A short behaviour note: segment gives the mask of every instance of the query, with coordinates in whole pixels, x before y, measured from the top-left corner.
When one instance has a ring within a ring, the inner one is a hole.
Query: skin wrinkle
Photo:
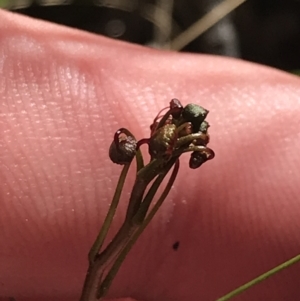
[[[35,143],[35,137],[33,129],[37,129],[40,133],[44,130],[40,125],[40,120],[47,120],[47,118],[43,118],[43,114],[39,107],[39,103],[41,100],[39,93],[38,86],[34,79],[35,77],[32,69],[29,64],[25,72],[29,74],[29,76],[32,80],[32,85],[33,89],[29,92],[30,88],[26,85],[25,75],[21,65],[19,71],[20,80],[17,85],[27,88],[25,93],[21,90],[21,95],[24,95],[22,101],[23,107],[28,116],[30,130],[26,140],[28,140],[29,152],[28,157],[32,156],[36,161],[36,167],[32,166],[33,174],[36,174],[38,176],[36,180],[36,186],[41,188],[40,193],[39,199],[43,200],[44,205],[43,207],[47,210],[46,201],[46,196],[48,196],[49,188],[50,184],[48,176],[49,172],[49,165],[45,166],[42,165],[40,158],[47,157],[47,156],[40,144]],[[30,106],[26,107],[26,99],[29,98]],[[38,99],[38,103],[33,103],[34,99]],[[45,212],[45,217],[49,216],[48,215],[49,211],[48,209],[46,214]]]
[[[81,106],[81,103],[85,106],[83,106],[84,111],[82,111],[80,107],[80,112],[85,112],[86,108],[86,106],[82,102],[74,103],[74,107],[73,104],[72,99],[74,99],[73,94],[68,92],[69,90],[72,91],[70,88],[72,87],[69,84],[71,78],[71,82],[73,78],[66,74],[66,70],[70,70],[70,68],[66,66],[66,69],[61,69],[61,76],[59,80],[57,81],[60,83],[65,83],[65,85],[61,85],[61,89],[63,89],[68,95],[69,102],[71,106],[67,110],[71,112],[67,115],[72,117],[77,116],[77,118],[78,119],[74,120],[76,125],[77,123],[79,126],[80,140],[83,141],[83,132],[85,128],[83,127],[79,121],[80,116],[87,116],[87,114],[83,113],[78,114],[77,106]],[[77,154],[77,162],[81,162],[80,165],[84,167],[83,161],[90,158],[90,156],[85,156],[80,159],[79,158]],[[81,153],[86,153],[87,151],[86,146],[85,148],[85,143],[83,143],[83,150],[78,152]],[[84,96],[84,94],[87,94],[87,89],[83,88],[84,92],[80,98]],[[79,203],[84,204],[84,208],[85,206],[86,201],[82,201]],[[92,161],[88,160],[89,164],[87,165],[92,166],[91,162]],[[78,170],[83,169],[78,166],[78,167],[75,168]],[[83,195],[80,199],[84,200]],[[95,173],[91,172],[92,176]],[[76,150],[75,153],[79,154]],[[82,90],[80,87],[79,91]],[[66,116],[64,119],[67,120]],[[85,171],[89,172],[88,169]],[[65,127],[68,128],[68,125]],[[62,78],[66,78],[66,80],[64,79]],[[87,85],[84,83],[83,81],[84,85]],[[76,197],[73,198],[76,199]]]
[[[51,149],[51,154],[52,155],[48,154],[49,159],[51,160],[51,164],[47,165],[53,167],[48,171],[50,172],[48,176],[52,183],[52,194],[55,201],[53,208],[49,208],[49,216],[54,215],[60,211],[67,212],[66,207],[67,201],[63,202],[63,196],[61,192],[60,182],[59,175],[63,175],[63,171],[61,170],[57,173],[55,172],[55,168],[60,168],[61,164],[56,160],[60,157],[54,155],[57,148],[57,143],[51,145],[51,140],[59,141],[63,141],[61,134],[57,134],[63,122],[61,122],[62,118],[61,119],[62,110],[59,109],[60,113],[59,118],[57,112],[50,109],[54,107],[51,104],[46,102],[47,96],[51,99],[52,97],[51,92],[52,92],[51,88],[54,85],[47,83],[50,72],[48,71],[45,72],[41,71],[41,76],[35,76],[36,79],[41,78],[40,88],[42,97],[41,102],[44,104],[38,105],[43,109],[42,111],[44,116],[48,116],[45,118],[48,122],[46,127],[55,129],[53,130],[47,130],[47,134],[44,135],[45,139],[48,143],[44,147],[46,150]],[[65,231],[70,228],[69,221],[65,218],[63,219],[66,220],[67,227],[61,227],[60,235],[62,236]],[[60,224],[58,215],[54,223],[55,224]],[[57,117],[57,122],[54,121]],[[51,134],[55,132],[55,135]],[[70,230],[68,234],[71,234]],[[46,90],[46,93],[43,91]],[[54,95],[57,93],[53,93]],[[62,128],[66,128],[65,126]]]
[[[15,89],[16,93],[21,96],[21,99],[15,102],[17,104],[16,108],[18,108],[19,103],[22,107],[23,102],[22,101],[22,93],[19,93],[19,91],[18,86],[14,86],[16,87],[12,89]],[[24,111],[22,112],[26,112],[26,110],[25,110],[23,105],[21,112]],[[16,113],[15,116],[17,117],[22,116],[18,113]],[[19,74],[19,66],[17,70],[16,69],[16,74]],[[23,154],[24,159],[26,157],[24,153]],[[15,84],[11,82],[12,86],[13,85]],[[27,120],[29,120],[29,117],[27,117]],[[21,124],[21,122],[20,122],[16,124]],[[13,74],[12,76],[14,76]],[[21,148],[20,149],[21,151]]]
[[[83,198],[82,193],[77,194],[81,184],[79,178],[76,182],[77,175],[73,172],[71,167],[72,161],[78,164],[80,162],[78,153],[80,152],[80,148],[76,151],[76,144],[80,144],[78,142],[82,141],[82,136],[79,129],[75,131],[70,135],[69,128],[72,129],[75,125],[75,129],[78,123],[77,113],[74,109],[72,101],[72,97],[70,94],[69,87],[62,68],[68,68],[68,66],[60,67],[60,64],[56,68],[56,77],[58,85],[59,90],[62,96],[64,103],[64,108],[62,111],[62,115],[64,122],[65,120],[66,137],[70,137],[74,138],[69,140],[70,144],[69,154],[65,154],[68,159],[68,169],[66,175],[66,180],[68,183],[68,190],[65,195],[71,194],[71,202],[79,205],[83,205],[80,211],[83,216],[86,216],[86,207],[83,202],[74,202],[78,197],[81,201]],[[69,175],[73,175],[73,186],[71,180],[69,180]],[[81,230],[78,226],[77,228],[77,233]],[[70,160],[70,156],[76,160]],[[74,168],[78,170],[78,167]],[[76,135],[79,134],[79,137]]]
[[[20,214],[20,210],[18,210],[18,206],[20,206],[20,197],[13,197],[13,205],[15,210],[8,210],[9,207],[4,204],[4,208],[2,209],[6,209],[5,212],[7,212],[8,220],[8,224],[13,224],[14,219],[15,220],[21,220],[25,221],[22,218],[22,214]],[[23,190],[18,187],[15,187],[17,182],[15,181],[10,182],[13,184],[9,185],[9,180],[7,181],[3,180],[2,182],[3,190],[3,195],[13,195],[13,191]],[[18,237],[22,237],[21,232],[22,234],[22,232],[21,228],[15,228],[15,232],[14,232]],[[3,223],[3,227],[0,227],[6,232],[6,228],[5,224],[7,223]],[[22,209],[24,209],[26,215],[27,211],[25,206],[22,206]],[[9,190],[5,190],[5,186],[10,186],[10,187]],[[8,175],[7,179],[11,179],[10,175],[9,177]],[[13,174],[8,171],[9,173],[13,175]],[[15,216],[17,218],[12,218]],[[13,178],[17,178],[15,177],[13,176]],[[9,250],[8,255],[10,252]],[[31,233],[31,232],[32,231],[28,232]],[[23,199],[24,201],[24,196]]]
[[[47,110],[39,109],[41,101],[44,101],[38,96],[40,95],[37,83],[35,79],[36,78],[33,70],[29,64],[23,67],[29,75],[29,77],[31,80],[31,85],[34,89],[27,93],[19,93],[22,95],[26,95],[31,96],[28,103],[31,105],[29,106],[24,106],[27,102],[25,97],[22,102],[24,110],[27,109],[28,112],[33,112],[33,114],[28,114],[28,116],[32,116],[35,121],[29,119],[30,123],[29,122],[30,129],[38,129],[38,134],[44,136],[43,131],[46,127],[37,127],[33,124],[40,118],[42,120],[49,120],[46,114]],[[47,195],[49,200],[50,199],[47,192],[47,182],[41,181],[43,179],[48,179],[48,175],[52,173],[49,169],[49,163],[45,167],[47,171],[47,175],[44,171],[44,175],[41,179],[41,176],[36,183],[36,186],[40,188],[40,195],[34,196],[39,200],[43,201],[44,205],[39,209],[45,209],[41,217],[49,222],[49,212],[51,212],[51,207],[48,205],[46,205]],[[29,137],[33,135],[28,134],[28,138],[29,153],[28,157],[33,156],[34,160],[38,160],[42,157],[47,157],[45,153],[43,153],[42,149],[41,145],[35,144],[34,140]],[[18,73],[20,76],[19,86],[24,86],[20,82],[26,83],[25,77],[22,74],[22,65],[20,63]],[[37,165],[37,168],[44,170],[42,161]],[[32,173],[38,175],[39,173],[38,169],[31,167],[36,170]],[[57,224],[59,219],[54,218],[53,224]],[[53,231],[53,237],[57,237],[57,233]],[[50,117],[50,124],[48,121],[46,125],[53,124]],[[40,152],[42,152],[42,156],[41,157]],[[36,152],[36,146],[38,147]],[[26,125],[23,127],[26,128]],[[33,132],[32,130],[29,132]]]
[[[55,144],[55,148],[53,148],[54,154],[63,152],[63,150],[69,148],[63,147],[63,144],[67,144],[70,140],[68,136],[63,133],[68,132],[68,130],[64,116],[64,112],[63,107],[59,106],[58,102],[53,102],[50,95],[51,102],[46,103],[47,108],[49,111],[53,111],[55,116],[59,116],[58,121],[53,123],[56,129],[55,134],[55,139],[57,142],[57,137],[59,142]],[[55,186],[56,194],[56,198],[61,202],[68,204],[72,202],[71,197],[66,198],[64,197],[71,193],[68,187],[63,188],[63,182],[59,179],[60,175],[64,178],[62,179],[68,178],[68,172],[65,172],[65,169],[61,169],[63,165],[64,161],[60,156],[56,156],[57,163],[53,163],[60,168],[60,171],[56,176]],[[57,97],[58,101],[62,96],[59,81],[54,64],[51,64],[49,74],[52,74],[52,79],[50,83],[50,94],[51,92]],[[67,229],[70,229],[70,224],[73,220],[71,218],[67,223]],[[76,228],[77,223],[75,223]]]
[[[154,51],[118,42],[21,17],[12,19],[12,14],[0,12],[0,38],[21,32],[45,45],[48,62],[40,66],[49,70],[49,82],[53,81],[53,72],[71,60],[74,66],[81,66],[80,71],[93,77],[99,118],[94,125],[96,141],[109,141],[119,124],[131,127],[139,138],[149,133],[148,127],[159,108],[166,106],[170,100],[170,95],[164,94],[167,87],[172,87],[173,93],[185,103],[190,101],[199,103],[210,110],[208,119],[211,124],[211,147],[216,151],[217,157],[196,172],[188,170],[184,160],[174,189],[160,212],[129,256],[116,279],[111,292],[115,296],[130,296],[145,300],[211,300],[256,275],[296,254],[299,250],[300,243],[297,235],[299,203],[295,198],[297,191],[297,178],[288,177],[290,171],[296,175],[300,165],[297,153],[299,147],[298,128],[300,80],[272,69],[237,61],[206,56],[188,55]],[[96,232],[99,225],[99,217],[92,212],[87,211],[87,217],[79,212],[65,212],[71,226],[69,234],[58,228],[64,226],[55,224],[50,227],[35,216],[38,226],[32,228],[36,235],[42,228],[58,235],[47,244],[47,233],[24,246],[17,241],[15,231],[22,226],[17,219],[12,226],[6,212],[0,211],[0,219],[7,226],[6,239],[0,255],[0,266],[5,268],[0,270],[0,282],[4,284],[4,295],[14,293],[18,301],[56,300],[67,301],[77,299],[87,264],[86,254],[93,238],[87,228],[87,223]],[[249,301],[265,299],[294,301],[300,294],[296,281],[300,266],[296,266],[235,299]],[[115,177],[121,168],[108,163],[105,144],[94,154],[93,141],[84,140],[91,149],[95,170],[104,170],[107,176]],[[109,201],[116,181],[112,181],[98,193]],[[170,209],[169,198],[176,202],[169,223],[159,221]],[[97,202],[93,197],[88,197],[90,210],[97,207],[107,209],[107,204]],[[133,89],[122,88],[126,69],[132,69],[131,77],[126,79]],[[14,210],[12,196],[6,196],[0,201],[5,203],[7,210]],[[132,123],[123,116],[122,110],[135,114],[137,122]],[[266,186],[265,181],[257,181],[258,170],[275,185]],[[69,56],[73,41],[82,43],[83,47]],[[63,96],[57,95],[55,99],[56,107],[67,110],[62,101]],[[150,105],[138,111],[137,96]],[[6,162],[11,162],[10,153],[5,151],[0,153],[0,158]],[[180,248],[176,253],[171,249],[175,238],[180,241]],[[67,126],[72,134],[80,128],[76,122]],[[9,258],[4,256],[8,251],[18,249],[17,256]],[[0,94],[1,109],[5,114],[9,113],[3,99]],[[70,150],[72,146],[69,141],[61,145],[61,150]],[[231,123],[230,118],[243,112],[244,116]],[[55,49],[60,40],[64,41],[65,49]],[[39,204],[32,203],[28,210],[34,211]],[[62,166],[66,165],[62,155],[57,154]],[[275,110],[272,104],[276,98],[280,99]],[[91,186],[98,182],[91,173]],[[8,30],[1,30],[8,21],[11,23]],[[16,91],[6,91],[14,100]],[[73,223],[69,214],[75,214],[77,222]],[[187,206],[181,203],[182,196],[188,201]],[[72,95],[73,102],[77,104],[78,96]],[[171,72],[166,66],[172,66],[177,72]],[[109,80],[109,74],[114,74],[114,82]],[[99,128],[105,127],[104,133],[97,130],[97,123]],[[82,144],[76,144],[77,151],[83,148]],[[122,214],[114,220],[120,224]],[[14,53],[10,53],[8,59],[13,61]],[[89,114],[94,113],[97,109],[89,108]],[[76,184],[76,179],[71,175],[70,181]],[[290,140],[282,142],[287,133]],[[73,205],[82,201],[76,198]],[[0,141],[7,135],[1,133]],[[77,227],[82,229],[81,233],[77,233]],[[21,150],[23,146],[15,146]],[[68,242],[71,249],[67,250]],[[24,229],[23,234],[28,238]]]
[[[15,148],[10,148],[10,151],[8,151],[12,154],[17,150],[21,151],[21,156],[19,155],[15,156],[21,158],[26,160],[26,156],[23,151],[22,153],[22,149],[20,146],[19,148],[13,147]],[[20,164],[19,165],[19,169],[23,175],[23,179],[25,179],[25,174],[24,170]],[[16,139],[14,142],[14,146],[16,146],[20,145],[19,141]],[[24,183],[23,186],[23,191],[25,187],[25,191],[28,190],[28,186],[24,186]],[[20,122],[17,122],[17,124],[20,124]],[[28,161],[26,161],[26,162],[28,166]],[[14,165],[15,168],[18,165]],[[17,116],[18,116],[18,114],[14,115]],[[8,137],[10,137],[9,135]],[[14,159],[13,161],[15,161]],[[15,178],[17,178],[16,176]],[[37,212],[36,213],[37,215]]]

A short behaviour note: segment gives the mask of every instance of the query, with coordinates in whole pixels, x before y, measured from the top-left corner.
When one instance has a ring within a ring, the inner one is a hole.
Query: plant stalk
[[[140,226],[141,217],[144,216],[145,211],[144,208],[136,214],[133,220],[136,222],[137,227],[131,238],[125,246],[118,257],[115,261],[112,267],[101,284],[98,291],[97,297],[101,298],[105,296],[114,278],[122,264],[127,255],[137,240],[143,232],[152,219],[167,196],[170,191],[175,180],[179,169],[179,160],[177,160],[170,178],[162,194],[148,215]],[[168,168],[163,175],[159,176],[153,184],[145,198],[145,200],[147,196],[153,200],[153,198],[159,186],[168,172],[170,168]]]
[[[263,281],[277,273],[293,265],[298,262],[300,262],[300,254],[298,254],[298,255],[283,263],[270,270],[265,273],[264,273],[252,280],[234,290],[220,298],[215,301],[225,301],[229,300],[233,298],[239,294],[245,291],[251,287]]]

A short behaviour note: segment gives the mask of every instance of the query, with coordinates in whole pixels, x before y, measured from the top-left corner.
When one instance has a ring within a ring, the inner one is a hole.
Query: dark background
[[[174,0],[171,11],[166,12],[170,18],[172,27],[168,35],[164,36],[164,23],[155,17],[154,13],[156,6],[173,3],[166,0],[157,1],[153,0],[75,0],[71,1],[57,0],[41,0],[37,1],[23,0],[6,0],[9,4],[9,9],[34,17],[77,28],[118,39],[124,40],[135,43],[153,46],[159,48],[166,42],[178,35],[218,4],[222,0]],[[300,69],[300,0],[248,0],[213,27],[185,47],[180,51],[216,54],[243,58],[247,60],[268,65],[292,72]]]

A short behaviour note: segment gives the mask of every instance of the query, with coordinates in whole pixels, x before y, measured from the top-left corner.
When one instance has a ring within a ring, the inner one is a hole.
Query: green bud
[[[187,122],[191,122],[193,127],[193,132],[195,133],[200,131],[200,128],[201,124],[205,119],[209,111],[198,105],[194,104],[189,104],[183,108],[182,116]]]
[[[203,121],[200,126],[200,132],[205,133],[203,134],[207,134],[208,129],[210,125],[209,124],[207,121]]]

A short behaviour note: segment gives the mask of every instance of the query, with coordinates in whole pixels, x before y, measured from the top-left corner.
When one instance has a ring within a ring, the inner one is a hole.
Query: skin
[[[168,198],[151,224],[127,258],[110,291],[110,298],[129,297],[141,301],[208,301],[213,300],[267,270],[300,253],[299,149],[300,83],[299,78],[274,69],[238,60],[209,56],[163,52],[121,42],[0,11],[0,145],[1,180],[0,217],[0,293],[4,296],[13,296],[18,301],[78,301],[87,266],[87,254],[108,208],[121,168],[108,160],[108,149],[115,131],[121,127],[127,127],[139,138],[149,137],[149,126],[159,110],[168,105],[171,98],[176,97],[184,103],[198,103],[210,111],[207,119],[210,123],[211,147],[216,153],[216,158],[195,171],[188,168],[188,154],[182,157],[178,178]],[[239,301],[268,300],[300,300],[299,280],[300,263],[235,298]],[[132,169],[112,231],[115,232],[122,221],[134,174]],[[172,247],[174,242],[180,242],[176,252]]]

